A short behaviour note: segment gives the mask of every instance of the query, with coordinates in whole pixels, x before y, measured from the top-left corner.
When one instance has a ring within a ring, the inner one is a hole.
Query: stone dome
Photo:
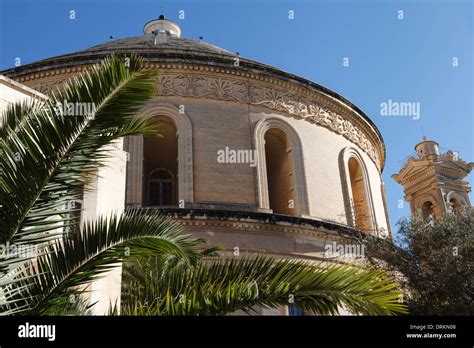
[[[125,139],[123,148],[130,156],[126,171],[126,205],[159,209],[181,221],[193,234],[206,237],[231,252],[236,247],[249,253],[260,251],[287,257],[324,259],[325,245],[333,242],[350,244],[351,236],[362,231],[387,237],[390,229],[381,174],[385,160],[385,149],[382,137],[375,124],[362,110],[339,94],[314,82],[265,64],[248,59],[210,44],[180,37],[182,32],[176,23],[162,18],[146,23],[143,36],[115,40],[80,51],[39,61],[1,72],[9,77],[39,91],[48,92],[112,53],[136,53],[145,58],[145,69],[157,71],[157,92],[137,117],[152,117],[160,124],[164,138],[132,137]],[[235,155],[241,155],[242,162],[236,160]]]
[[[375,136],[380,144],[379,168],[383,169],[385,158],[385,148],[381,134],[375,124],[362,110],[339,94],[319,84],[269,65],[249,59],[214,45],[205,42],[181,37],[181,30],[177,24],[161,16],[160,18],[152,20],[145,24],[143,36],[132,37],[114,40],[76,52],[45,59],[21,66],[3,71],[2,74],[22,82],[34,76],[44,75],[43,71],[61,69],[67,71],[77,71],[78,66],[88,65],[97,63],[102,59],[113,53],[136,53],[142,56],[148,62],[166,62],[175,63],[180,62],[201,64],[216,67],[231,68],[253,72],[291,82],[305,88],[310,88],[335,100],[344,107],[350,109],[365,123],[364,127],[370,128],[370,132]],[[38,86],[41,92],[48,93],[51,86]],[[172,29],[155,30],[158,27],[167,28],[169,25]],[[234,66],[238,59],[238,67]]]
[[[119,52],[132,52],[150,54],[150,53],[158,55],[162,54],[171,53],[196,54],[209,55],[216,55],[230,57],[234,57],[237,55],[219,47],[205,42],[172,36],[164,36],[162,37],[150,35],[143,36],[133,37],[115,40],[103,44],[97,45],[79,52],[80,53],[103,53],[107,54]]]

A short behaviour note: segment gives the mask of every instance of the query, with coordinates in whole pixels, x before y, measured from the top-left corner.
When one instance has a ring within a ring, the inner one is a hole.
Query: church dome
[[[145,24],[144,35],[110,41],[78,52],[46,59],[4,71],[5,75],[32,88],[46,93],[113,53],[136,53],[144,58],[144,69],[157,71],[157,91],[137,117],[152,117],[160,126],[163,137],[133,137],[125,139],[123,149],[130,155],[126,172],[126,205],[158,209],[182,222],[195,235],[206,237],[231,252],[236,246],[242,251],[251,252],[264,251],[274,255],[324,260],[326,243],[349,243],[354,234],[363,231],[377,235],[388,236],[390,230],[381,175],[385,160],[385,149],[382,137],[374,122],[358,107],[336,92],[304,78],[201,41],[181,38],[181,30],[177,24],[161,16]]]

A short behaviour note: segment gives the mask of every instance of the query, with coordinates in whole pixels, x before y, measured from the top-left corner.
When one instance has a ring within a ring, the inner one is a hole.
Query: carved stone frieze
[[[159,74],[158,83],[158,96],[171,96],[175,95],[183,97],[202,98],[249,103],[256,106],[260,106],[285,113],[296,119],[303,119],[308,122],[324,127],[344,136],[364,151],[374,162],[380,170],[381,165],[380,156],[372,142],[354,122],[338,113],[320,105],[318,102],[298,93],[278,89],[273,87],[251,82],[247,79],[231,79],[191,73],[174,73]]]

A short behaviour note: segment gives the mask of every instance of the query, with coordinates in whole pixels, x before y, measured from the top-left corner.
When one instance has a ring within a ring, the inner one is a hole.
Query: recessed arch
[[[431,216],[433,219],[437,217],[437,213],[438,207],[437,200],[433,195],[429,194],[426,194],[418,198],[414,206],[415,206],[415,211],[421,214],[422,218],[426,220]]]
[[[158,126],[158,134],[144,136],[143,147],[143,198],[142,204],[146,206],[176,206],[179,200],[178,196],[179,184],[175,178],[179,177],[178,170],[178,142],[177,129],[173,120],[166,116],[157,116],[153,118],[154,124]]]
[[[339,165],[341,173],[341,181],[342,185],[347,223],[362,230],[374,233],[378,232],[378,226],[374,208],[371,187],[367,169],[364,161],[358,150],[352,147],[346,147],[341,152],[339,158]]]
[[[287,138],[286,151],[291,154],[291,172],[294,202],[295,204],[294,211],[299,215],[309,215],[309,204],[304,163],[303,149],[300,138],[295,130],[289,124],[282,120],[277,118],[268,118],[260,120],[255,126],[254,131],[254,142],[257,152],[257,167],[258,207],[262,209],[271,209],[270,202],[269,187],[265,146],[265,136],[268,131],[275,130],[282,132]]]
[[[433,204],[431,201],[427,200],[421,205],[421,211],[423,219],[427,220],[433,218],[435,216]]]
[[[194,182],[193,161],[192,124],[190,118],[183,109],[170,103],[154,102],[145,106],[145,108],[136,117],[166,117],[173,121],[176,128],[178,152],[178,168],[177,172],[178,202],[194,203]],[[129,142],[129,154],[130,158],[127,173],[127,204],[143,205],[144,200],[143,193],[143,156],[144,136],[133,136]]]
[[[449,210],[455,212],[459,212],[463,210],[464,208],[468,206],[468,205],[464,197],[463,197],[458,193],[454,191],[450,191],[446,196],[446,200],[447,206]]]

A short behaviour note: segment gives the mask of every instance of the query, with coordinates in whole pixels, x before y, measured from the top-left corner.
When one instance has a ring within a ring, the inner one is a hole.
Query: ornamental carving
[[[380,164],[379,157],[372,143],[361,130],[350,121],[337,113],[316,103],[294,93],[282,91],[274,88],[253,84],[249,81],[233,80],[194,74],[160,74],[158,81],[158,95],[165,96],[177,95],[182,97],[205,98],[246,103],[267,108],[286,113],[297,119],[303,119],[308,122],[324,127],[342,135],[360,147],[375,163],[380,170]]]

